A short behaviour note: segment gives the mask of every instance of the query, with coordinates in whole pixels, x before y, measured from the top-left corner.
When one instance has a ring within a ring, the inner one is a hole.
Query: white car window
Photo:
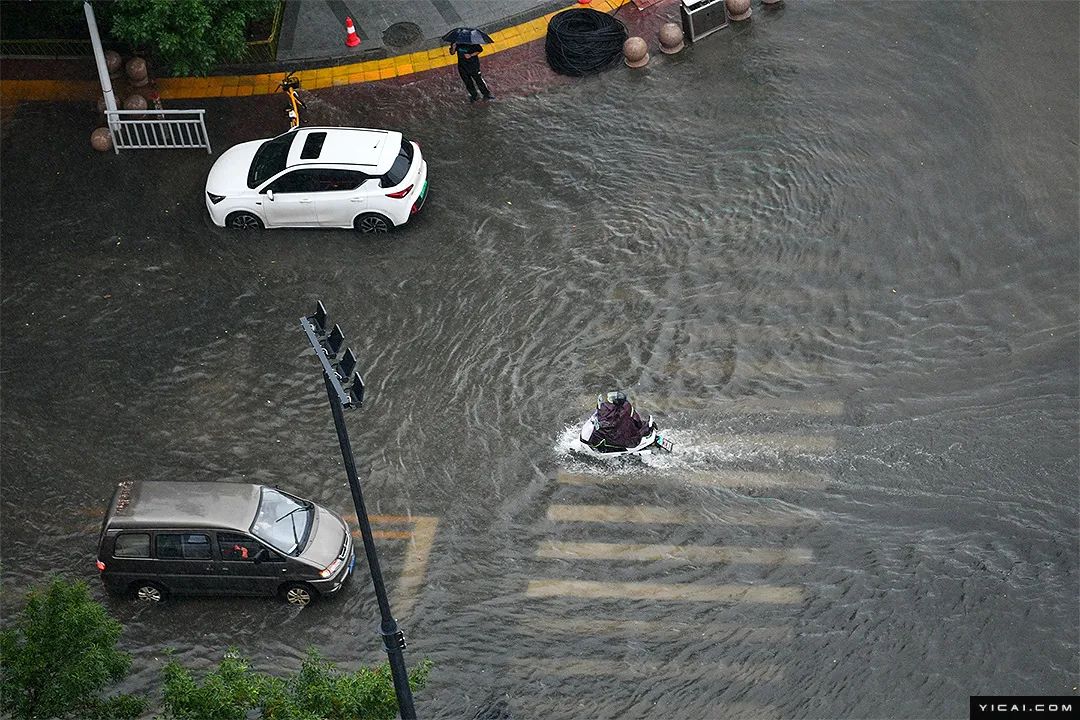
[[[267,188],[277,194],[297,193],[312,192],[315,188],[315,182],[316,176],[319,171],[310,169],[303,169],[290,172],[280,177],[271,183]]]

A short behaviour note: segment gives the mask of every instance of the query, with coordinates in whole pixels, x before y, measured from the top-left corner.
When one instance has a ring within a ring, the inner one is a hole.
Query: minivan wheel
[[[145,603],[151,604],[160,603],[164,601],[166,597],[166,592],[162,586],[152,582],[140,582],[135,584],[133,593],[136,600]]]
[[[244,211],[245,212],[235,212],[229,215],[226,219],[226,225],[229,229],[236,230],[262,230],[264,226],[262,222],[257,216],[252,213]]]
[[[354,221],[354,228],[361,233],[387,233],[393,228],[393,224],[385,217],[379,214],[373,213],[369,213],[358,216]]]
[[[315,597],[315,593],[311,587],[304,583],[293,583],[285,586],[282,591],[282,598],[289,604],[298,607],[306,607],[314,601]]]

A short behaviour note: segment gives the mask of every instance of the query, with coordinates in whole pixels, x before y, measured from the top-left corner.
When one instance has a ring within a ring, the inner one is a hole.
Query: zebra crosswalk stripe
[[[611,598],[646,600],[731,603],[736,602],[748,602],[772,604],[802,603],[804,594],[799,587],[766,585],[703,585],[687,583],[669,584],[634,582],[610,582],[552,579],[541,579],[529,581],[525,594],[527,597],[536,598],[565,596],[590,599]]]
[[[712,546],[586,542],[546,541],[540,544],[536,554],[541,558],[576,560],[615,560],[648,562],[653,561],[675,561],[701,563],[748,564],[802,564],[812,560],[812,552],[803,548],[782,548],[778,549],[731,546]]]

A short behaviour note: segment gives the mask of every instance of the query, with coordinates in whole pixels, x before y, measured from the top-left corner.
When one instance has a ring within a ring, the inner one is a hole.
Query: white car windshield
[[[247,182],[248,188],[255,188],[265,181],[285,168],[290,147],[295,137],[295,133],[286,133],[263,143],[256,152],[248,173]]]
[[[250,531],[258,538],[285,554],[294,555],[302,548],[311,524],[313,505],[293,498],[271,488],[263,488],[258,512]]]

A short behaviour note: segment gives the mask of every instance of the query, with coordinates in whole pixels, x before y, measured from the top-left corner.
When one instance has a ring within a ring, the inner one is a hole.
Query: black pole
[[[340,398],[330,378],[324,371],[324,379],[356,512],[372,581],[377,599],[381,616],[380,631],[388,657],[401,720],[415,720],[416,716],[403,653],[406,644],[403,633],[392,615],[381,573],[369,520],[367,513],[346,427]]]

